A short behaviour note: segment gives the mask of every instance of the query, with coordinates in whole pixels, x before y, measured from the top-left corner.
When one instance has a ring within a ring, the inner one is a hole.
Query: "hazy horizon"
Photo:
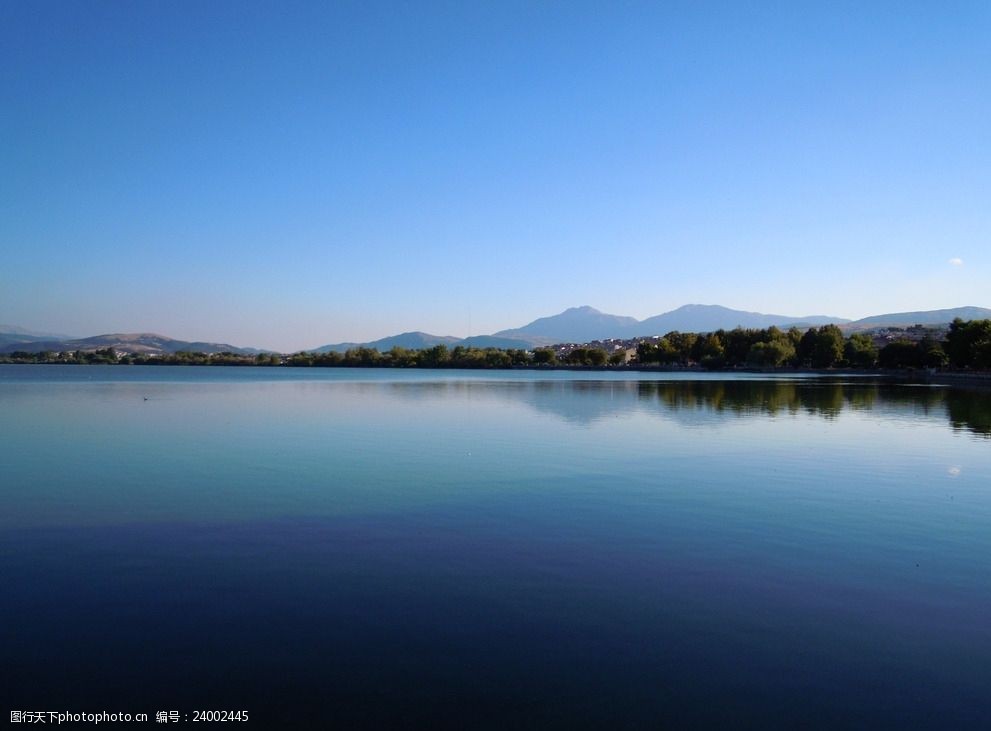
[[[474,333],[463,335],[452,335],[448,333],[431,332],[423,329],[390,332],[382,336],[353,341],[324,342],[314,345],[303,346],[277,352],[295,352],[311,350],[325,346],[351,342],[358,343],[372,343],[378,340],[415,332],[419,332],[434,336],[465,338],[473,336],[493,335],[499,332],[513,330],[532,324],[536,321],[565,314],[570,310],[582,310],[590,308],[594,311],[607,316],[624,317],[624,313],[606,313],[588,304],[569,307],[564,311],[533,318],[526,323],[520,323],[488,333]],[[225,337],[203,338],[185,338],[180,334],[138,329],[123,331],[103,331],[84,334],[55,333],[51,332],[45,333],[53,337],[74,339],[116,334],[145,335],[155,335],[174,338],[178,340],[220,343],[246,348],[259,348],[263,350],[276,350],[257,343],[236,343]],[[822,317],[823,313],[805,313],[798,315],[791,313],[749,313],[749,314],[794,316],[797,324],[804,317],[813,318]],[[0,324],[0,332],[27,332],[33,335],[38,334],[22,327]],[[667,313],[655,313],[655,315],[671,314],[680,311],[684,307],[710,307],[714,304],[688,303]],[[611,337],[633,337],[630,333],[616,331]],[[869,317],[887,314],[906,314],[904,313],[872,313],[864,317]],[[971,305],[964,305],[957,308],[937,308],[940,309],[961,309],[975,306]],[[855,322],[853,318],[838,318],[834,318],[847,322]],[[734,308],[727,308],[736,312],[747,312]],[[753,327],[753,324],[739,324],[744,327]],[[641,322],[648,318],[633,318]],[[568,341],[569,337],[563,337],[562,341]],[[590,341],[598,338],[586,338]],[[636,333],[641,336],[647,333]],[[674,326],[678,329],[684,326]]]
[[[991,6],[981,3],[741,7],[733,3],[602,6],[592,3],[398,6],[386,3],[217,3],[201,6],[112,3],[44,5],[9,3],[0,8],[0,167],[0,323],[79,336],[135,331],[289,351],[336,342],[364,342],[411,330],[458,336],[489,334],[584,304],[641,320],[694,302],[789,316],[826,315],[850,319],[890,312],[986,306],[991,270],[991,134]]]

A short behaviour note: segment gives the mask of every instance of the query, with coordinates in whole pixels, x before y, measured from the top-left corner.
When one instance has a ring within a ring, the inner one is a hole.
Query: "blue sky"
[[[694,302],[784,314],[856,317],[894,311],[991,304],[991,3],[608,3],[499,1],[434,3],[0,2],[0,322],[73,334],[138,330],[288,350],[347,340],[368,340],[411,329],[458,335],[489,333],[582,304],[642,318]]]

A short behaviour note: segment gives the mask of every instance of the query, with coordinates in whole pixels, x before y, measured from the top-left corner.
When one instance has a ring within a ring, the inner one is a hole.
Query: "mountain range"
[[[360,345],[384,351],[396,346],[414,349],[442,344],[452,347],[456,345],[509,348],[529,348],[562,343],[585,343],[598,340],[635,338],[662,335],[675,330],[685,332],[707,332],[738,327],[760,329],[775,326],[784,329],[794,326],[799,328],[835,324],[848,331],[887,326],[904,326],[913,324],[936,325],[949,323],[957,316],[965,320],[991,318],[991,309],[972,307],[916,312],[883,314],[855,321],[823,315],[788,316],[736,310],[717,305],[690,304],[640,321],[633,317],[604,313],[588,305],[568,309],[556,315],[539,318],[522,327],[499,331],[490,336],[479,336],[463,339],[420,332],[405,333],[366,343],[340,343],[321,346],[314,352],[343,351]]]
[[[498,334],[492,335],[473,336],[466,338],[459,338],[452,336],[440,336],[418,331],[412,331],[364,343],[349,342],[326,345],[316,348],[311,352],[344,352],[350,348],[361,347],[375,348],[381,352],[387,351],[394,347],[401,347],[409,349],[423,349],[442,344],[451,347],[458,346],[485,348],[490,347],[505,349],[534,347],[536,345],[546,344],[543,339],[503,337]]]
[[[595,340],[661,335],[671,331],[704,332],[737,327],[752,328],[806,326],[850,322],[841,318],[817,315],[796,317],[734,310],[723,306],[692,304],[640,321],[632,317],[606,314],[588,306],[571,308],[557,315],[538,319],[520,328],[498,332],[495,336],[521,339],[560,342],[589,342]]]
[[[0,324],[0,347],[10,345],[28,343],[32,343],[40,341],[63,341],[71,338],[71,336],[61,334],[42,332],[36,332],[12,325]]]
[[[313,352],[343,351],[360,346],[386,351],[396,346],[412,349],[428,348],[436,345],[511,348],[529,348],[560,343],[584,343],[598,340],[635,338],[662,335],[675,330],[686,332],[705,332],[732,328],[803,327],[836,324],[847,332],[887,326],[902,327],[915,324],[944,325],[959,317],[964,320],[991,319],[991,309],[970,306],[950,309],[882,314],[854,321],[822,315],[791,316],[742,311],[715,305],[691,304],[642,320],[631,317],[604,313],[589,306],[570,308],[556,315],[539,318],[521,327],[468,338],[435,335],[418,331],[402,333],[366,343],[351,342],[330,344],[314,348]],[[181,351],[204,352],[229,352],[249,355],[267,351],[218,343],[182,341],[150,333],[101,335],[87,338],[77,338],[32,332],[12,326],[0,325],[0,354],[21,350],[38,351],[96,350],[111,347],[123,352],[153,354],[163,354]]]
[[[951,322],[958,317],[964,321],[991,318],[991,310],[979,307],[961,307],[959,308],[898,313],[866,317],[848,324],[845,329],[856,330],[889,326],[898,326],[902,327],[917,324],[930,326],[941,325]]]
[[[104,349],[111,347],[120,352],[154,355],[170,354],[180,351],[212,353],[227,352],[244,355],[250,355],[265,352],[254,348],[241,348],[227,344],[183,341],[151,333],[125,334],[121,333],[107,334],[84,338],[41,339],[36,336],[24,335],[33,339],[23,340],[9,340],[18,337],[17,333],[1,332],[0,337],[0,353],[10,353],[18,351],[40,352],[47,351],[91,351]]]

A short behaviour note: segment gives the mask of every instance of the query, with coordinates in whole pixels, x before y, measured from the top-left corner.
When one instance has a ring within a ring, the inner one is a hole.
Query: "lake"
[[[0,692],[10,709],[144,712],[246,709],[258,728],[740,728],[985,729],[991,727],[991,394],[936,387],[886,384],[869,379],[705,374],[61,366],[0,366],[0,647]]]

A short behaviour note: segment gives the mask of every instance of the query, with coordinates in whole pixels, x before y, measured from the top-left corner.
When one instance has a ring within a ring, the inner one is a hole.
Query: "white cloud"
[[[962,266],[964,263],[962,259],[958,257],[953,257],[948,260],[948,263],[954,266]]]

